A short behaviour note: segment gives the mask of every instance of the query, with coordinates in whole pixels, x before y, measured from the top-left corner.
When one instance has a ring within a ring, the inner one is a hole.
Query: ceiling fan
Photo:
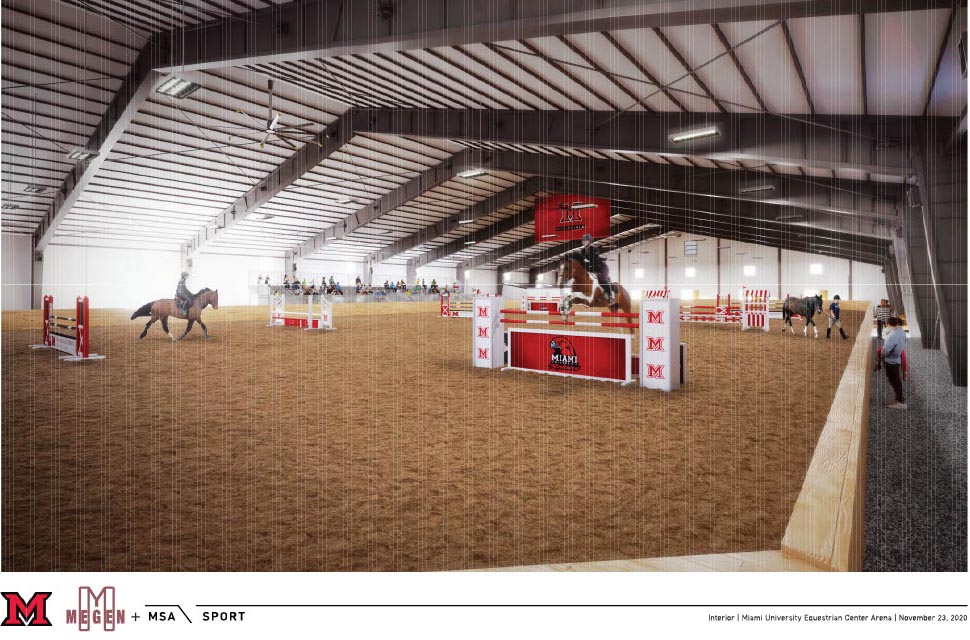
[[[286,126],[281,123],[281,114],[274,110],[273,104],[274,90],[274,79],[268,79],[268,110],[265,122],[241,110],[236,110],[255,122],[257,126],[214,127],[223,130],[248,129],[262,133],[262,137],[259,143],[259,148],[264,148],[266,143],[271,137],[276,138],[296,151],[297,147],[293,142],[300,142],[314,144],[323,147],[316,139],[316,133],[310,129],[318,124],[311,122],[305,122],[300,124]],[[230,144],[232,138],[230,134]]]

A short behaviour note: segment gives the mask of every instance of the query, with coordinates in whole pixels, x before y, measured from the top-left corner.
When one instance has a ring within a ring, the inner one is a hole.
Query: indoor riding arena
[[[2,538],[0,564],[8,571],[334,572],[339,571],[967,571],[967,18],[965,4],[946,1],[492,3],[328,0],[2,0]]]

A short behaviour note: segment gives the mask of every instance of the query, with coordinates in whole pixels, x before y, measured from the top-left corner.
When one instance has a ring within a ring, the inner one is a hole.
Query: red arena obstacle
[[[303,328],[308,330],[312,329],[334,331],[332,303],[322,295],[306,295],[306,311],[292,312],[286,310],[285,299],[285,292],[278,288],[271,296],[270,305],[270,318],[268,326],[294,326]],[[316,305],[318,312],[313,311]],[[316,299],[317,304],[313,305]]]
[[[474,307],[473,348],[473,363],[475,367],[517,369],[556,375],[617,382],[629,385],[638,371],[641,386],[669,391],[677,388],[686,382],[686,346],[679,341],[680,323],[675,313],[677,300],[656,298],[642,301],[640,313],[601,312],[590,311],[572,312],[566,317],[603,318],[607,321],[581,321],[563,320],[559,312],[501,309],[503,302],[500,298],[476,298]],[[632,352],[632,333],[578,332],[556,329],[528,329],[510,325],[541,325],[554,326],[581,326],[638,329],[640,337],[640,354],[636,359]],[[639,319],[639,322],[613,322],[613,319]],[[527,316],[544,316],[548,319],[532,319]]]
[[[680,305],[680,322],[699,323],[740,324],[743,331],[752,328],[769,331],[768,323],[770,303],[770,295],[767,289],[750,290],[743,289],[741,305],[732,305],[730,294],[723,300],[718,294],[714,305]]]
[[[53,349],[68,354],[59,358],[71,362],[80,361],[103,360],[106,356],[89,352],[89,297],[77,297],[75,317],[59,316],[54,314],[54,307],[53,296],[45,295],[43,299],[43,339],[42,344],[31,345],[31,349]]]
[[[472,314],[473,300],[453,300],[451,292],[441,293],[440,300],[440,309],[439,316],[445,318],[471,318]]]

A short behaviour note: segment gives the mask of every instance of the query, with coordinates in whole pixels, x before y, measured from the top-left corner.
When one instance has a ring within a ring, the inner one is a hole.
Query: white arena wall
[[[31,267],[33,240],[32,236],[28,235],[3,233],[2,238],[0,273],[2,273],[2,300],[0,300],[0,310],[22,310],[31,308],[31,288],[32,272]]]
[[[55,296],[55,306],[71,306],[77,295],[88,295],[92,308],[136,308],[148,301],[174,294],[180,270],[180,256],[178,252],[61,245],[52,244],[43,252],[41,293]]]
[[[620,280],[636,296],[638,291],[668,287],[672,294],[683,299],[698,298],[710,299],[718,295],[737,295],[743,287],[767,287],[773,296],[783,299],[786,294],[800,296],[821,291],[847,299],[876,301],[888,296],[882,267],[837,258],[776,249],[758,245],[683,234],[679,237],[652,240],[607,255],[613,277]],[[685,256],[684,240],[697,240],[697,255]],[[555,271],[543,273],[542,285],[555,286]]]
[[[884,275],[880,266],[735,242],[685,234],[678,238],[656,239],[608,255],[612,273],[637,295],[638,290],[667,287],[680,298],[714,298],[718,293],[735,295],[745,286],[765,286],[777,297],[820,291],[850,299],[874,301],[887,296]],[[149,300],[173,295],[181,268],[178,252],[56,245],[49,246],[39,267],[42,271],[42,293],[53,294],[58,301],[73,300],[76,295],[89,295],[93,307],[134,308]],[[220,303],[227,306],[256,304],[255,276],[269,274],[274,281],[287,271],[285,258],[212,254],[196,256],[189,286],[193,290],[206,286],[220,289]],[[31,238],[25,235],[3,234],[3,310],[30,309]],[[303,259],[296,264],[299,277],[331,275],[343,285],[351,286],[358,275],[365,279],[365,263]],[[490,269],[474,269],[464,278],[467,285],[488,292],[496,286],[497,271]],[[418,277],[444,285],[459,280],[455,267],[424,267],[418,270]],[[406,279],[406,265],[375,265],[373,283]],[[504,283],[521,285],[528,284],[527,272],[515,272]],[[697,240],[697,256],[684,256],[684,243],[686,239]],[[540,286],[555,286],[555,272],[544,272]]]

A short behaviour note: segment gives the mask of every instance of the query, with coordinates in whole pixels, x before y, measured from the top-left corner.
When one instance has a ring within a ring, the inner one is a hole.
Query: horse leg
[[[180,341],[188,334],[194,324],[194,320],[189,319],[187,326],[185,330],[181,336],[177,339]]]
[[[813,328],[814,334],[814,336],[817,340],[818,336],[818,328],[813,318],[811,322]]]
[[[204,336],[207,341],[209,338],[206,325],[200,319],[197,321],[204,333]]]
[[[161,319],[162,328],[170,338],[174,341],[176,340],[174,336],[171,333],[168,326],[168,317],[164,315]]]
[[[139,337],[139,339],[143,339],[146,335],[150,327],[157,319],[155,318],[151,318],[146,324],[143,331],[142,332]]]
[[[567,294],[561,299],[559,307],[560,312],[563,322],[567,321],[573,303],[572,298],[572,294]]]

